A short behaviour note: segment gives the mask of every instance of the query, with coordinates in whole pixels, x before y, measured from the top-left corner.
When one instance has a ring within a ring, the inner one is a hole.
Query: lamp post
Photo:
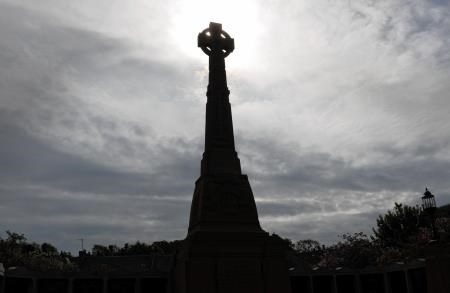
[[[432,233],[433,234],[432,238],[435,239],[437,238],[437,233],[435,227],[435,218],[436,204],[434,195],[426,188],[423,196],[422,197],[422,205],[423,209],[428,215],[431,223]]]

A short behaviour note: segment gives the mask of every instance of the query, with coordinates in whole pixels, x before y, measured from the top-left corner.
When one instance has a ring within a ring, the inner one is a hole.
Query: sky
[[[204,122],[208,68],[208,57],[196,46],[197,36],[211,21],[220,22],[235,41],[235,51],[225,60],[233,114],[236,145],[244,173],[248,175],[254,193],[261,225],[266,231],[295,240],[312,238],[327,244],[339,241],[339,235],[361,231],[370,233],[378,215],[392,208],[395,202],[417,205],[426,186],[435,194],[438,205],[450,204],[450,7],[448,1],[412,0],[343,1],[321,0],[208,1],[180,0],[176,1],[60,0],[0,0],[0,236],[5,237],[5,230],[24,233],[30,241],[53,243],[60,249],[75,252],[80,249],[80,237],[88,249],[94,244],[123,244],[127,242],[183,239],[186,235],[194,182],[199,177],[204,138]]]

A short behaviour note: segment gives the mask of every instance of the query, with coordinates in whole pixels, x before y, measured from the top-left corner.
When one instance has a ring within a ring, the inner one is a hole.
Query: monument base
[[[269,237],[268,233],[261,230],[260,232],[231,232],[201,231],[188,235],[182,247],[178,252],[174,272],[174,288],[176,293],[290,293],[290,287],[287,266],[283,250]]]

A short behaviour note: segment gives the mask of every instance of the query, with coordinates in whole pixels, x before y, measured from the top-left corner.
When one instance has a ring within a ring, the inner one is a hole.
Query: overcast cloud
[[[196,46],[197,33],[207,27],[210,21],[222,22],[225,29],[235,40],[237,50],[226,59],[237,147],[244,172],[249,175],[263,229],[295,240],[311,238],[328,243],[336,241],[339,234],[371,230],[377,216],[393,206],[395,201],[417,205],[425,186],[430,187],[440,205],[450,203],[450,9],[448,1],[393,0],[381,1],[212,1],[18,1],[0,0],[0,231],[10,230],[26,234],[32,241],[53,243],[61,249],[78,251],[77,238],[85,238],[87,245],[179,239],[185,238],[194,183],[199,175],[203,143],[207,77],[207,57]]]

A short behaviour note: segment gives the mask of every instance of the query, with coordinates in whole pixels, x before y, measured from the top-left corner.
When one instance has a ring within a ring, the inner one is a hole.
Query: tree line
[[[413,259],[424,257],[423,251],[425,246],[433,241],[433,231],[431,221],[435,224],[436,231],[441,235],[450,235],[450,205],[438,208],[434,218],[430,220],[430,215],[419,206],[411,206],[395,203],[394,207],[385,214],[379,216],[373,229],[373,235],[369,236],[361,232],[341,235],[337,243],[326,246],[315,240],[309,239],[295,241],[272,234],[271,238],[286,250],[289,262],[295,265],[300,264],[311,267],[341,267],[358,268],[384,265],[395,262],[406,262]],[[0,238],[0,262],[7,268],[19,266],[38,271],[47,271],[51,270],[64,271],[77,269],[75,259],[69,252],[58,251],[56,247],[49,243],[38,244],[34,242],[29,242],[24,235],[6,230],[6,238]],[[150,244],[138,241],[131,244],[126,242],[123,246],[94,244],[90,252],[84,253],[89,257],[144,255],[169,255],[175,252],[183,240],[157,241]],[[443,237],[440,241],[449,242],[447,238]]]

